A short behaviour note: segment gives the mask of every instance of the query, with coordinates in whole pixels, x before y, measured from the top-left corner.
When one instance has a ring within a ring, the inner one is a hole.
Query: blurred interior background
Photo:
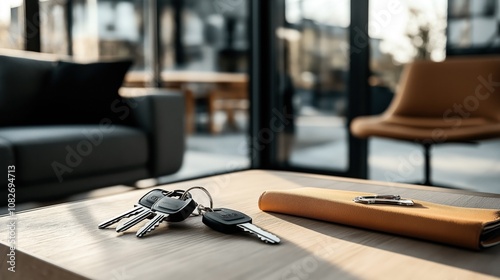
[[[2,0],[0,4],[0,48],[29,50],[30,30],[39,31],[39,51],[84,60],[91,60],[128,56],[136,60],[124,86],[180,87],[187,95],[186,120],[187,146],[183,168],[176,174],[159,179],[163,183],[250,168],[253,159],[248,146],[258,135],[250,135],[251,104],[248,92],[250,77],[249,61],[251,24],[248,0],[38,0],[39,13],[33,15],[40,26],[31,28],[26,22],[25,9],[34,1]],[[280,43],[277,47],[280,89],[272,98],[284,105],[284,110],[274,116],[282,121],[287,136],[280,139],[275,156],[280,168],[338,174],[349,171],[349,136],[348,125],[350,81],[357,79],[358,73],[351,71],[350,54],[369,45],[369,82],[370,114],[378,114],[386,109],[398,88],[399,77],[405,64],[415,60],[444,61],[448,56],[491,54],[500,51],[500,1],[439,0],[431,1],[403,0],[369,0],[367,12],[368,35],[352,27],[351,15],[356,1],[342,0],[282,0],[283,16],[275,33]],[[433,160],[435,181],[461,188],[489,192],[500,193],[500,140],[491,140],[475,145],[444,145],[435,148]],[[385,181],[412,182],[422,179],[422,158],[416,160],[409,156],[421,149],[417,144],[383,139],[369,139],[367,178]],[[192,79],[171,78],[180,73],[188,73]]]

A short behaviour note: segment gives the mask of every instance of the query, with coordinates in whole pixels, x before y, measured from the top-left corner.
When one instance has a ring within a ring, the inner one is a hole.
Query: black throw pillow
[[[132,64],[132,60],[124,60],[122,61],[89,63],[85,64],[63,61],[59,61],[53,70],[47,90],[40,98],[38,114],[39,114],[44,123],[59,124],[96,124],[107,118],[113,121],[119,121],[118,114],[112,110],[113,102],[122,102],[118,91],[128,70]]]
[[[37,98],[43,91],[46,87],[54,66],[54,62],[6,55],[0,55],[0,127],[5,126],[17,126],[27,124],[33,119],[31,115],[38,105]]]

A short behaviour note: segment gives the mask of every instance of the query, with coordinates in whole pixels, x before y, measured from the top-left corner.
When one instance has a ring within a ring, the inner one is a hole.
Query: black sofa
[[[0,182],[0,204],[7,205],[7,191],[15,187],[15,202],[53,200],[74,194],[106,186],[122,184],[130,185],[141,179],[152,178],[175,173],[182,165],[184,150],[184,101],[181,92],[169,90],[151,89],[145,94],[134,97],[123,97],[117,94],[131,61],[122,61],[81,64],[65,61],[60,61],[37,54],[24,52],[20,55],[0,51],[0,173],[5,174]]]

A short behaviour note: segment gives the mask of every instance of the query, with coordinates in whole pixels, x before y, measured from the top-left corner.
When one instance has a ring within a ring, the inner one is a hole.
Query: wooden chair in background
[[[236,111],[242,111],[247,112],[249,108],[248,94],[247,83],[237,83],[239,84],[234,84],[222,86],[218,86],[214,88],[209,92],[208,101],[209,129],[210,133],[214,134],[221,130],[216,126],[215,117],[217,111],[224,111],[227,117],[226,120],[227,123],[233,130],[238,128],[235,116]]]

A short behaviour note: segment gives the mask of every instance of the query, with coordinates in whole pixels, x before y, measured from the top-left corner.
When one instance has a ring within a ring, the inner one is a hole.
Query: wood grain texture
[[[266,213],[259,210],[257,203],[260,194],[266,190],[295,188],[307,186],[378,193],[396,193],[406,197],[451,205],[484,208],[500,208],[500,195],[487,194],[437,188],[385,183],[297,173],[251,170],[162,186],[166,189],[185,189],[197,185],[204,186],[212,193],[216,206],[236,209],[253,217],[254,223],[280,236],[283,242],[278,245],[267,245],[248,235],[226,235],[212,230],[203,225],[199,216],[180,223],[164,223],[152,233],[141,239],[135,238],[135,232],[141,224],[121,234],[116,233],[114,228],[99,230],[96,225],[108,218],[129,208],[147,189],[96,199],[59,205],[17,214],[17,239],[19,259],[16,264],[16,273],[8,272],[5,257],[7,250],[7,230],[3,225],[0,232],[0,258],[1,264],[0,279],[247,279],[392,279],[498,279],[500,275],[500,246],[478,252],[382,233],[313,220],[279,214]],[[194,196],[204,204],[202,193],[194,192]],[[2,217],[0,223],[5,225],[10,217]]]

